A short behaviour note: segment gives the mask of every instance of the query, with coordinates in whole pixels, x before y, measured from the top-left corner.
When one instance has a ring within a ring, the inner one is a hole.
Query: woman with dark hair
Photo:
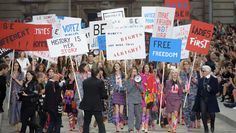
[[[79,107],[81,101],[79,101],[83,98],[83,84],[82,84],[84,80],[90,77],[91,77],[91,71],[90,73],[89,68],[87,64],[83,63],[79,66],[79,72],[75,75],[77,76],[76,79],[77,77],[78,88],[75,89],[78,89],[78,90],[76,90],[75,98],[76,104],[77,102],[77,107]],[[78,111],[77,118],[80,131],[81,132],[83,132],[83,114],[82,110],[78,108]],[[80,97],[81,99],[79,99],[79,95],[80,95]],[[77,92],[79,91],[79,93]]]
[[[57,58],[57,69],[58,73],[63,74],[63,71],[66,65],[66,61],[65,56],[61,56]]]
[[[27,71],[26,75],[26,79],[24,83],[23,84],[23,89],[21,93],[20,94],[20,100],[22,101],[21,112],[21,119],[22,125],[20,133],[25,133],[26,131],[27,125],[29,125],[30,131],[30,133],[35,133],[33,132],[37,129],[36,128],[33,122],[33,121],[35,118],[36,108],[38,95],[37,80],[35,73],[32,71]]]
[[[46,73],[46,68],[44,64],[42,63],[41,63],[37,65],[35,71],[37,74],[39,72]]]
[[[113,121],[116,127],[116,131],[119,132],[121,127],[122,130],[124,123],[124,106],[126,103],[125,99],[126,95],[125,96],[126,91],[124,85],[125,76],[122,72],[120,63],[116,62],[113,67],[113,74],[112,72],[110,79],[111,87],[112,93],[113,91],[112,98],[113,96],[112,102],[114,106],[115,111],[114,109]]]
[[[19,100],[19,98],[18,93],[19,93],[21,88],[22,88],[24,78],[24,74],[21,70],[20,64],[16,61],[15,61],[13,65],[12,83],[11,88],[10,104],[9,119],[9,123],[13,125],[15,125],[17,133],[18,131],[19,133],[20,129],[19,125],[20,121],[20,117],[21,103]]]
[[[131,133],[135,132],[134,131],[134,125],[136,129],[138,133],[139,132],[141,124],[142,104],[141,106],[141,103],[142,99],[141,94],[143,90],[143,88],[141,82],[135,81],[135,76],[139,75],[138,74],[138,70],[137,67],[134,67],[132,68],[126,83],[127,90],[128,106],[128,131]],[[135,126],[134,123],[134,117],[135,119]]]
[[[142,80],[142,84],[144,91],[143,89],[142,98],[142,111],[143,109],[142,116],[142,130],[146,132],[148,132],[149,121],[150,117],[150,108],[151,110],[153,106],[156,101],[156,95],[158,90],[157,88],[157,84],[155,76],[152,74],[152,70],[149,64],[145,64],[143,67],[141,75]]]

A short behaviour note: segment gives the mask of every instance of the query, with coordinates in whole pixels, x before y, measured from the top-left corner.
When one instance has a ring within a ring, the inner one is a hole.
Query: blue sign
[[[181,52],[181,45],[182,41],[180,39],[176,39],[158,38],[151,38],[150,43],[149,56],[149,60],[152,61],[169,62],[178,63],[180,62]]]
[[[106,39],[105,35],[99,35],[98,37],[97,35],[97,40],[99,48],[99,50],[106,50]]]

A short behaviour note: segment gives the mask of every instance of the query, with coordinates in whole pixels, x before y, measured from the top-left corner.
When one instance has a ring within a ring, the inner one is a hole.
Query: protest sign
[[[149,53],[150,42],[151,36],[152,38],[152,33],[145,32],[145,41],[146,53]]]
[[[57,58],[56,57],[52,58],[54,57],[50,57],[49,52],[50,51],[31,51],[26,53],[28,53],[28,54],[36,56],[49,61],[49,62],[56,63],[57,63]]]
[[[91,50],[95,49],[99,49],[97,42],[97,36],[101,35],[105,35],[105,30],[107,26],[107,22],[103,21],[92,21],[89,23],[90,29],[90,44],[91,44],[89,48]]]
[[[165,0],[165,6],[168,7],[172,7],[176,8],[175,17],[176,20],[189,20],[190,18],[190,5],[189,0]]]
[[[142,17],[145,18],[145,32],[152,33],[153,33],[154,23],[155,18],[156,14],[156,11],[157,7],[142,7]]]
[[[32,17],[32,22],[35,24],[51,24],[52,26],[52,36],[55,37],[60,37],[60,24],[58,20],[56,15],[54,14],[49,14],[45,15],[36,15]]]
[[[181,50],[181,40],[179,39],[174,39],[156,38],[151,38],[149,54],[149,59],[150,61],[154,61],[169,62],[178,63],[180,62]]]
[[[110,60],[114,60],[133,59],[142,59],[146,57],[145,50],[145,45],[144,26],[144,19],[140,17],[134,17],[130,18],[125,18],[121,19],[121,22],[123,26],[119,29],[108,29],[106,32],[106,41],[107,59]]]
[[[4,57],[5,56],[14,50],[9,49],[1,48],[0,48],[0,58]]]
[[[8,22],[0,22],[0,47],[2,48],[6,48],[18,50],[28,50],[29,43],[30,44],[32,44],[33,38],[33,33],[34,31],[31,25],[22,23]]]
[[[31,24],[31,25],[34,30],[34,38],[32,44],[29,44],[28,50],[33,51],[48,51],[47,40],[48,39],[52,38],[52,25],[50,24]]]
[[[81,35],[84,35],[86,38],[87,46],[89,50],[90,42],[90,28],[89,27],[87,28],[81,29]]]
[[[200,53],[205,55],[208,54],[208,51],[210,47],[210,41],[211,41],[214,28],[214,25],[206,23],[199,21],[193,20],[191,26],[189,34],[188,39],[186,46],[186,49],[190,51]]]
[[[106,50],[106,36],[104,35],[101,35],[97,36],[97,41],[99,48],[99,50]]]
[[[61,31],[60,35],[63,36],[71,36],[80,35],[81,29],[81,18],[65,17],[61,16],[59,17],[58,17],[60,24]]]
[[[125,16],[124,8],[119,8],[115,9],[103,10],[101,11],[102,19],[103,20],[109,20],[113,19],[124,18]]]
[[[181,51],[181,59],[189,58],[189,51],[185,49],[186,47],[186,45],[189,33],[190,27],[192,25],[188,24],[190,25],[186,25],[178,26],[173,28],[173,37],[171,38],[175,39],[179,39],[182,40]]]
[[[66,56],[75,55],[79,55],[84,54],[88,52],[88,48],[86,44],[87,44],[85,35],[81,35],[77,36],[72,36],[64,37],[49,39],[47,41],[50,54],[51,57]]]
[[[172,36],[173,24],[174,22],[175,8],[163,7],[157,7],[156,12],[156,17],[154,23],[153,37],[164,38],[171,38]]]

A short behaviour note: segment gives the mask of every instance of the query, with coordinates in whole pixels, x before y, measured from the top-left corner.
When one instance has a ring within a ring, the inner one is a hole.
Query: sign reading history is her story
[[[184,59],[189,58],[189,51],[185,49],[186,47],[186,45],[190,29],[191,24],[190,26],[190,24],[186,25],[183,25],[174,27],[173,32],[173,37],[171,38],[176,39],[180,39],[182,40],[181,53],[181,59]]]
[[[172,36],[172,32],[174,23],[175,9],[176,8],[162,7],[157,7],[156,10],[156,15],[154,23],[153,37],[164,38],[171,38]]]
[[[49,39],[47,41],[50,54],[51,57],[65,56],[76,55],[81,55],[87,53],[88,51],[87,43],[85,35],[81,35],[77,36],[72,36],[64,37]]]
[[[214,29],[214,25],[199,21],[193,20],[191,26],[190,30],[186,47],[187,50],[194,52],[200,53],[205,55],[208,54],[208,51],[210,47],[210,41],[211,41]]]
[[[149,59],[150,61],[154,61],[169,62],[178,63],[180,62],[181,50],[181,40],[179,39],[174,39],[156,38],[151,38],[149,54]]]
[[[190,5],[189,0],[165,0],[165,6],[168,7],[172,7],[176,8],[175,17],[176,20],[189,20],[190,18]]]

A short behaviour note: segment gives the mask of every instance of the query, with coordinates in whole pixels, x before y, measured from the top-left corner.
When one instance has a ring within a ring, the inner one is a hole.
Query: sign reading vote
[[[29,43],[30,44],[32,44],[33,38],[33,32],[34,32],[32,27],[28,24],[19,23],[11,22],[0,22],[0,47],[2,48],[6,48],[20,50],[28,50]]]
[[[97,36],[97,40],[99,48],[99,50],[106,50],[106,39],[105,35],[99,35],[101,36]]]
[[[214,28],[214,25],[206,23],[199,21],[193,20],[191,26],[190,30],[186,47],[187,50],[194,52],[200,53],[205,55],[208,54],[208,51],[210,47],[210,41],[211,41]]]
[[[176,8],[175,17],[176,20],[189,20],[190,18],[190,7],[189,0],[165,0],[165,6],[170,7],[174,7]]]
[[[82,35],[78,36],[65,37],[49,39],[47,41],[50,54],[51,57],[65,56],[76,55],[80,55],[84,54],[88,52],[88,48],[86,44],[87,44],[85,35]]]
[[[81,18],[64,17],[63,17],[62,16],[58,18],[60,22],[61,30],[61,36],[72,36],[79,35],[81,30]]]
[[[178,63],[180,62],[181,52],[181,40],[179,39],[173,39],[155,38],[151,38],[149,54],[149,60],[152,61],[170,62]]]
[[[156,14],[156,11],[157,7],[151,7],[147,6],[149,7],[142,7],[142,17],[145,18],[145,32],[151,33],[153,32],[154,22]]]

